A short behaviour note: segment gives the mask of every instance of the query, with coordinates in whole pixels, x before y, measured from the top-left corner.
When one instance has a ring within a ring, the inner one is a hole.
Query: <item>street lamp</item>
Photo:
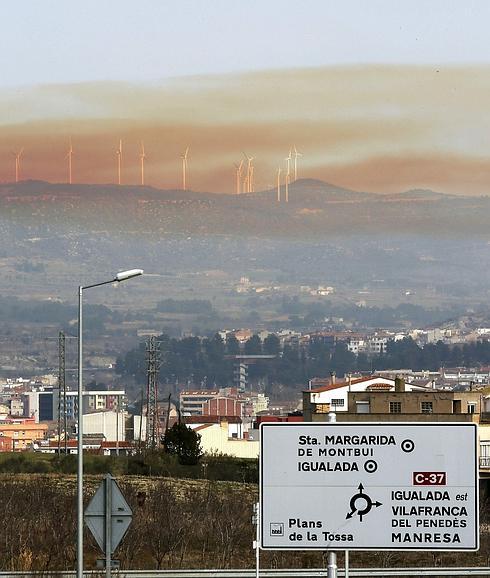
[[[85,286],[79,286],[78,299],[79,308],[78,313],[78,410],[77,472],[77,572],[76,574],[77,578],[83,578],[83,525],[84,521],[83,516],[83,386],[82,382],[83,370],[82,347],[83,343],[82,324],[82,312],[83,292],[84,290],[116,282],[124,281],[143,274],[143,269],[133,269],[117,273],[115,277],[109,280]]]

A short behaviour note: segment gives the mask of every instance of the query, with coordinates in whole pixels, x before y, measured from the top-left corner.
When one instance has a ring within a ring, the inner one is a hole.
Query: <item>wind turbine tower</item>
[[[287,172],[285,182],[285,202],[288,203],[289,201],[289,193],[290,173],[290,165],[292,158],[292,152],[290,149],[289,154],[289,156],[285,159],[287,162]]]
[[[116,151],[116,154],[118,162],[118,185],[121,185],[121,175],[122,155],[122,139],[120,139],[119,143],[119,147]]]
[[[235,164],[234,164],[236,171],[236,194],[239,195],[241,191],[241,179],[242,173],[243,161],[242,159],[239,165]]]
[[[245,152],[244,155],[247,160],[247,172],[245,180],[246,188],[246,192],[248,193],[253,192],[254,188],[253,178],[253,174],[254,170],[252,162],[253,161],[255,157],[249,157]]]
[[[20,163],[24,148],[22,148],[16,153],[11,153],[14,155],[15,159],[15,182],[18,183],[20,179]]]
[[[188,157],[189,147],[187,147],[184,154],[181,156],[182,162],[182,189],[185,190],[187,189],[187,177]]]
[[[72,160],[73,152],[72,141],[70,137],[69,144],[69,148],[67,154],[65,158],[68,159],[68,175],[69,181],[68,179],[69,184],[72,184]]]
[[[281,200],[281,182],[280,178],[282,170],[280,166],[278,169],[277,176],[277,202],[280,202]]]
[[[145,183],[144,180],[144,164],[146,157],[144,146],[144,142],[141,142],[141,151],[140,155],[141,167],[141,184],[143,187]]]
[[[298,173],[297,168],[298,157],[302,157],[303,155],[302,153],[298,152],[295,145],[294,146],[294,180],[296,181],[298,177]]]

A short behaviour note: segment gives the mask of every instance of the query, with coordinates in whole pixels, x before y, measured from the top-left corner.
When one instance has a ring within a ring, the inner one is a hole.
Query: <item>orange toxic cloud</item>
[[[235,189],[235,164],[244,158],[244,153],[254,157],[255,191],[275,186],[278,166],[285,176],[287,152],[295,145],[304,155],[298,159],[298,178],[317,177],[340,186],[379,193],[426,187],[457,194],[486,194],[490,184],[490,147],[487,136],[490,132],[486,103],[490,101],[490,76],[487,68],[374,67],[376,66],[279,71],[179,79],[156,85],[133,85],[121,83],[101,83],[61,86],[45,86],[0,93],[0,108],[7,112],[1,120],[0,179],[7,182],[15,181],[15,152],[24,149],[20,164],[20,178],[68,182],[68,155],[70,138],[73,144],[72,171],[74,183],[118,183],[118,144],[122,138],[121,179],[123,184],[141,184],[141,147],[144,142],[145,184],[163,188],[182,187],[182,155],[188,146],[187,188],[202,191],[233,193]]]

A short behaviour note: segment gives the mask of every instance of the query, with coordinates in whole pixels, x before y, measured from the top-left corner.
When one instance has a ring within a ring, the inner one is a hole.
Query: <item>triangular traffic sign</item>
[[[85,521],[101,550],[105,552],[105,486],[106,482],[110,483],[111,501],[111,511],[110,515],[111,531],[111,552],[114,552],[125,534],[132,520],[132,511],[115,480],[109,473],[102,482],[86,508],[85,513]]]

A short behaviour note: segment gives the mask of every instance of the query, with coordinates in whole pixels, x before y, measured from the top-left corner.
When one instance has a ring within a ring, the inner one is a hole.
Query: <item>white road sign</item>
[[[107,474],[95,493],[87,507],[84,514],[85,522],[103,552],[106,550],[106,535],[109,535],[110,553],[114,552],[125,534],[132,521],[132,511],[125,499],[115,479],[109,474]],[[109,532],[106,534],[106,527],[109,523]]]
[[[414,550],[477,550],[479,546],[477,445],[477,428],[475,424],[435,423],[265,423],[261,425],[260,479],[261,525],[261,548],[266,549],[282,549],[305,550],[311,549]]]

